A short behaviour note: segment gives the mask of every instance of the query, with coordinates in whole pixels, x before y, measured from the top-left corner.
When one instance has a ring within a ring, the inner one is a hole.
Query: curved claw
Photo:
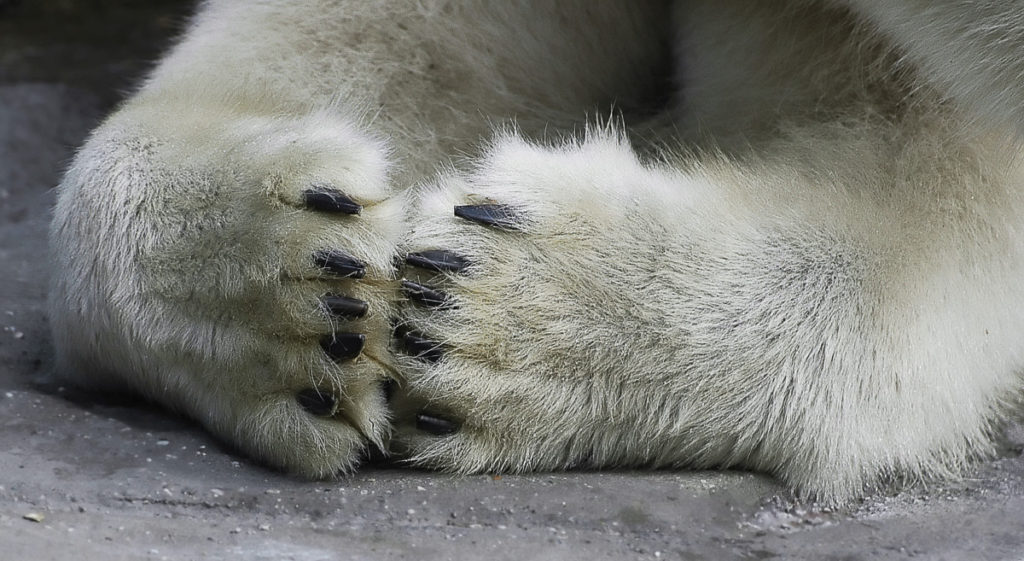
[[[416,415],[416,429],[436,435],[446,435],[454,433],[459,430],[458,424],[450,420],[424,413],[421,413]]]
[[[447,308],[451,304],[447,295],[442,292],[421,284],[406,280],[402,280],[401,285],[407,297],[429,307],[436,308]]]
[[[323,212],[356,215],[360,214],[362,207],[352,199],[343,193],[335,190],[324,188],[315,188],[303,192],[303,202],[311,209]]]
[[[408,352],[415,357],[430,362],[437,362],[443,357],[444,353],[441,344],[413,333],[406,333],[401,336],[403,345]]]
[[[333,294],[329,294],[322,297],[322,302],[332,316],[347,319],[357,319],[365,316],[368,311],[368,306],[367,302],[354,298]]]
[[[314,256],[314,262],[316,266],[328,272],[340,277],[354,278],[359,279],[365,277],[365,264],[362,262],[342,252],[333,250],[318,251]]]
[[[336,399],[332,394],[322,392],[318,389],[314,388],[308,388],[301,391],[296,394],[296,399],[300,406],[309,413],[315,416],[322,417],[329,417],[333,415],[336,409],[337,403]]]
[[[358,333],[335,333],[324,337],[321,341],[321,346],[324,352],[334,360],[339,362],[353,359],[361,353],[365,342],[365,335]]]
[[[456,273],[461,272],[467,268],[470,263],[468,259],[450,251],[442,250],[428,250],[426,251],[409,253],[405,260],[407,264],[418,267],[439,272],[451,272]]]
[[[454,211],[455,216],[485,225],[505,230],[521,230],[521,223],[513,206],[502,204],[483,204],[481,205],[471,205],[455,206]]]

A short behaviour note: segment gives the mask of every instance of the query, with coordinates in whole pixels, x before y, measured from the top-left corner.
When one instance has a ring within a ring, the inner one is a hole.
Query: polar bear
[[[354,469],[369,447],[379,447],[413,464],[457,472],[549,470],[580,466],[737,467],[771,472],[803,495],[840,502],[888,481],[954,475],[973,458],[992,453],[991,434],[1024,388],[1024,171],[1019,150],[1024,121],[1024,3],[1013,1],[840,0],[510,1],[212,0],[204,3],[183,37],[132,96],[92,134],[63,178],[50,236],[55,268],[49,314],[61,373],[90,388],[130,389],[190,415],[221,438],[269,465],[317,479]]]

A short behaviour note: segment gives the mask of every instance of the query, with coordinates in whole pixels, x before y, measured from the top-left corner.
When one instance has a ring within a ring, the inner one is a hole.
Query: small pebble
[[[34,522],[38,523],[43,521],[45,517],[42,514],[33,512],[23,515],[23,519]]]

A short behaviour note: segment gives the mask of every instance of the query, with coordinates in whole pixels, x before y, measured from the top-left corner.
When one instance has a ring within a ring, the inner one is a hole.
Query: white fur
[[[298,0],[277,3],[208,1],[187,34],[136,94],[90,138],[63,181],[51,236],[56,265],[51,314],[61,371],[87,385],[134,389],[197,418],[221,437],[273,465],[318,478],[353,467],[366,443],[386,444],[418,464],[459,471],[556,469],[583,465],[738,466],[774,472],[800,492],[839,501],[891,478],[947,477],[991,450],[990,432],[1021,392],[1024,361],[1024,173],[1019,160],[1024,8],[1017,3],[683,0],[670,7],[654,2],[362,2]],[[440,248],[471,259],[467,272],[442,275],[392,264],[404,252]],[[446,357],[434,365],[405,355],[389,343],[394,319],[445,346]],[[452,206],[498,202],[518,210],[519,231],[489,228],[452,216]],[[311,186],[330,186],[365,205],[360,216],[327,215],[303,208],[302,193]],[[330,279],[313,265],[312,254],[325,248],[343,251],[367,263],[366,279]],[[366,333],[366,350],[354,361],[337,364],[323,356],[317,341],[334,331]],[[400,298],[399,273],[445,291],[457,306],[435,311]],[[327,318],[316,303],[328,291],[367,300],[371,313],[355,322]],[[315,386],[339,397],[333,417],[316,419],[297,406],[294,393]],[[438,437],[416,429],[414,416],[422,410],[460,423],[457,433]],[[401,390],[389,409],[377,387],[385,378],[399,379]],[[614,106],[625,124],[585,125]]]

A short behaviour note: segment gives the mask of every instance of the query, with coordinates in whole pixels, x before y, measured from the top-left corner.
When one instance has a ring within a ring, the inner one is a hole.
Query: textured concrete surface
[[[1000,457],[982,464],[960,482],[916,486],[898,493],[879,494],[837,511],[794,502],[770,477],[737,472],[617,472],[457,477],[376,466],[336,482],[312,483],[292,479],[254,465],[220,445],[193,424],[129,397],[82,395],[49,380],[49,341],[44,304],[47,271],[45,238],[54,185],[74,149],[147,66],[179,26],[188,5],[181,2],[46,1],[42,2],[0,0],[0,311],[0,559],[75,560],[160,559],[519,559],[708,559],[875,559],[1024,560],[1024,429],[1018,423],[1007,428]]]

